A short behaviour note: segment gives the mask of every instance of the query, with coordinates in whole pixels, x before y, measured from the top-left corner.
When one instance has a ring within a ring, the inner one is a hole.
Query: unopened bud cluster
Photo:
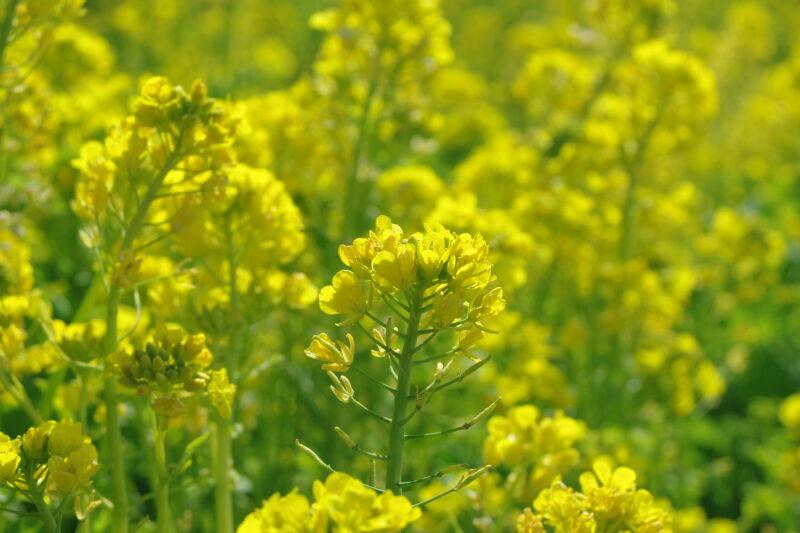
[[[194,393],[205,389],[211,378],[207,369],[213,358],[205,343],[204,334],[186,335],[179,329],[160,328],[155,334],[153,340],[130,352],[121,354],[118,366],[121,385],[136,390],[137,394],[144,396],[154,392],[161,394],[168,394],[179,391]]]

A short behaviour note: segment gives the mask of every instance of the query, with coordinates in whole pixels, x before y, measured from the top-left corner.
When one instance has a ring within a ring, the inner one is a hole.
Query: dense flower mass
[[[501,0],[236,0],[1,0],[0,13],[0,530],[24,533],[240,532],[371,533],[767,533],[800,531],[800,231],[798,137],[800,130],[800,4],[794,0]]]

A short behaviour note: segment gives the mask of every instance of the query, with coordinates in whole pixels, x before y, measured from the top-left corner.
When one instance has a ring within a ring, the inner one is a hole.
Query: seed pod
[[[158,353],[158,350],[156,346],[152,343],[147,343],[145,349],[150,358],[154,358]]]
[[[183,346],[182,344],[177,344],[173,347],[172,352],[172,356],[175,361],[182,361],[183,359],[183,355],[184,351]]]

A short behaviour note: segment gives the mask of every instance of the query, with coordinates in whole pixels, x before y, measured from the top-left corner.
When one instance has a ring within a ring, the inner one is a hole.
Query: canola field
[[[800,533],[800,36],[800,4],[794,0],[0,0],[0,533]]]

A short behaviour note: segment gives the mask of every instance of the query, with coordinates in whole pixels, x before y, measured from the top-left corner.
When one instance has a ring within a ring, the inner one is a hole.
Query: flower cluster
[[[493,281],[488,245],[480,235],[454,234],[440,225],[429,226],[425,232],[404,237],[402,229],[385,216],[379,216],[368,238],[357,238],[352,245],[342,245],[339,250],[340,259],[352,269],[341,270],[334,276],[333,283],[321,289],[319,299],[321,308],[325,313],[343,315],[350,321],[356,321],[369,314],[378,300],[388,301],[391,308],[400,296],[408,298],[410,294],[420,302],[426,302],[420,320],[421,329],[456,330],[454,350],[466,353],[485,333],[484,320],[498,315],[506,307],[501,288],[489,285]],[[394,337],[389,333],[384,339],[392,350]],[[401,301],[398,305],[402,307],[407,305]]]
[[[542,491],[532,504],[535,514],[527,510],[519,518],[517,531],[521,533],[544,532],[543,524],[550,526],[558,533],[589,533],[597,531],[613,532],[666,533],[671,532],[672,515],[656,502],[648,491],[636,488],[636,472],[623,466],[613,469],[605,461],[596,461],[591,472],[585,472],[580,476],[581,491],[576,491],[557,480],[550,488]]]
[[[3,385],[0,392],[0,398],[7,399],[14,403],[12,390],[16,389],[21,392],[19,383],[15,382],[17,378],[27,374],[37,374],[44,370],[52,370],[61,366],[62,360],[52,345],[39,339],[29,331],[33,320],[48,320],[51,314],[50,306],[46,303],[39,290],[34,287],[33,265],[31,261],[31,249],[25,241],[8,228],[1,228],[0,233],[0,381]]]
[[[519,473],[521,485],[517,490],[523,495],[523,499],[530,499],[542,489],[546,487],[577,464],[580,453],[572,446],[584,438],[587,431],[585,423],[558,413],[553,417],[543,417],[537,408],[531,405],[522,405],[511,408],[505,416],[493,416],[488,423],[488,434],[484,442],[484,456],[487,463],[495,465],[501,465]]]
[[[83,433],[81,424],[70,420],[58,422],[50,421],[29,429],[20,437],[12,439],[0,432],[0,483],[5,486],[9,486],[30,499],[39,498],[43,492],[59,497],[68,497],[89,486],[92,478],[99,469],[97,450],[89,438]]]
[[[264,502],[263,506],[247,516],[236,533],[267,533],[278,531],[289,533],[323,533],[328,532],[341,533],[359,531],[379,531],[385,533],[399,533],[421,516],[421,511],[405,498],[388,491],[379,494],[344,473],[333,473],[323,482],[315,480],[313,489],[314,497],[313,504],[296,490],[285,496],[275,494]]]
[[[83,146],[79,157],[72,163],[80,172],[73,208],[79,216],[88,220],[110,213],[126,218],[134,216],[135,196],[150,197],[150,203],[163,185],[175,186],[231,163],[235,157],[230,147],[235,131],[235,123],[214,100],[208,97],[205,85],[196,80],[188,92],[181,87],[173,85],[165,77],[153,77],[146,81],[129,117],[111,128],[104,144],[92,140]],[[167,176],[182,160],[183,170]]]

